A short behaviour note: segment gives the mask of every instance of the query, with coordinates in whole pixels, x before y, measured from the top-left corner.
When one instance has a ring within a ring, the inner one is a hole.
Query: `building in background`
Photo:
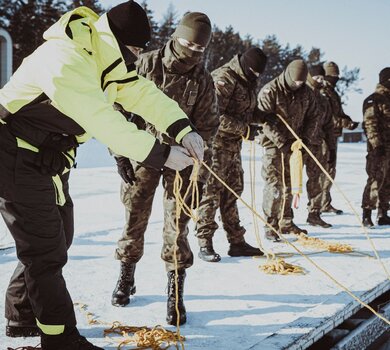
[[[0,29],[0,88],[5,85],[12,73],[12,40],[8,32],[1,28]]]

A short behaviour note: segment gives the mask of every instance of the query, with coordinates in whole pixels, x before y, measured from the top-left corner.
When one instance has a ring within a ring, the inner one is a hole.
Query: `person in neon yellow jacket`
[[[77,332],[73,305],[62,275],[62,269],[67,259],[67,250],[73,238],[73,205],[69,195],[66,169],[72,166],[74,147],[92,136],[105,144],[115,153],[158,169],[166,166],[179,171],[192,164],[192,158],[203,160],[203,141],[176,102],[168,98],[150,81],[136,74],[134,63],[139,53],[150,38],[149,22],[143,8],[132,0],[115,7],[100,17],[87,7],[80,7],[66,14],[44,33],[45,42],[25,59],[6,85],[0,91],[0,211],[15,240],[19,264],[12,277],[6,297],[7,336],[23,336],[37,334],[37,324],[41,333],[42,350],[99,350]],[[152,124],[160,131],[175,139],[181,146],[170,146],[163,144],[125,119],[122,114],[112,107],[118,103],[123,110],[136,113]]]

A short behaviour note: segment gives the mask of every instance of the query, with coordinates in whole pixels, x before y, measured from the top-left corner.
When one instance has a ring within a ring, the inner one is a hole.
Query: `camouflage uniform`
[[[279,227],[279,220],[283,217],[280,225],[280,229],[293,225],[292,221],[293,217],[293,212],[291,208],[292,199],[291,190],[289,160],[291,153],[284,155],[284,171],[286,190],[283,196],[282,152],[280,150],[286,143],[295,141],[295,138],[280,120],[274,121],[266,121],[263,125],[263,129],[260,136],[261,144],[265,150],[263,158],[262,175],[265,183],[263,193],[263,209],[267,222],[277,230]],[[297,134],[301,138],[310,144],[314,144],[311,136],[315,134],[315,130],[318,126],[316,120],[320,120],[321,116],[318,112],[314,95],[310,88],[305,85],[295,91],[289,91],[283,72],[282,74],[265,85],[261,90],[258,96],[258,104],[260,109],[266,112],[272,112],[281,115]],[[284,213],[281,213],[284,195],[286,199]]]
[[[342,134],[342,128],[352,129],[353,120],[343,111],[341,99],[334,87],[329,82],[325,80],[324,83],[324,87],[321,89],[321,93],[326,96],[330,104],[333,117],[334,131],[335,143],[336,157],[337,155],[338,139]],[[323,182],[322,186],[324,190],[322,200],[322,206],[321,210],[324,211],[329,207],[332,200],[330,192],[331,186],[332,188],[332,183],[327,177],[323,177]],[[325,168],[331,177],[335,180],[336,172],[337,157],[333,163],[326,163]]]
[[[246,77],[240,65],[238,54],[233,59],[223,66],[213,71],[212,75],[217,92],[220,118],[220,124],[212,145],[212,170],[220,177],[240,196],[243,191],[243,173],[241,158],[242,139],[247,135],[249,124],[260,122],[263,114],[256,107],[256,101],[255,84],[250,83]],[[235,244],[244,242],[245,229],[240,224],[236,197],[221,184],[214,176],[210,176],[206,184],[199,210],[199,219],[196,229],[198,238],[201,246],[205,245],[213,236],[219,225],[215,221],[216,212],[219,207],[223,224],[223,228],[226,232],[229,243]]]
[[[364,128],[367,138],[367,157],[366,170],[368,175],[368,179],[363,193],[362,208],[371,210],[379,208],[385,211],[389,210],[390,192],[390,182],[389,178],[390,160],[390,90],[382,85],[378,83],[375,93],[366,98],[363,104],[364,122]],[[385,155],[380,157],[374,152],[377,147],[385,147]]]
[[[126,208],[126,223],[122,237],[118,242],[118,247],[116,251],[116,258],[124,262],[137,263],[143,255],[144,237],[151,211],[155,192],[162,174],[164,191],[164,217],[163,244],[161,256],[166,263],[167,271],[174,271],[173,248],[176,237],[175,221],[176,217],[176,203],[173,193],[173,184],[175,176],[175,171],[165,168],[159,171],[133,163],[136,177],[136,182],[133,186],[122,182],[121,191],[121,199]],[[171,40],[160,50],[156,50],[143,54],[137,64],[137,70],[139,74],[155,82],[155,84],[171,98],[176,101],[188,116],[195,127],[207,144],[215,133],[219,123],[217,113],[217,103],[213,81],[210,74],[205,68],[203,63],[198,64],[190,72],[183,74],[174,74],[169,72],[166,67],[167,62],[162,60],[170,57],[169,51]],[[178,239],[177,257],[179,269],[191,267],[193,260],[193,256],[187,238],[189,217],[182,214],[179,220],[179,227],[180,231]],[[168,138],[164,135],[158,134],[150,124],[141,123],[137,120],[139,125],[166,142],[174,144],[173,140]],[[183,196],[189,184],[192,167],[189,167],[180,172],[183,182]],[[191,199],[189,195],[186,201],[190,202]],[[204,175],[201,181],[205,181]]]
[[[321,114],[321,118],[318,119],[313,130],[314,134],[312,135],[311,142],[308,146],[313,154],[325,169],[327,167],[329,158],[329,150],[336,150],[336,140],[334,134],[334,125],[331,111],[329,103],[327,99],[320,90],[312,85],[308,82],[307,84],[312,90],[316,99],[318,112]],[[306,170],[308,179],[306,185],[308,197],[308,208],[309,212],[319,212],[322,207],[322,201],[325,194],[325,190],[323,186],[326,176],[312,158],[305,151],[304,156],[304,162],[306,166]]]

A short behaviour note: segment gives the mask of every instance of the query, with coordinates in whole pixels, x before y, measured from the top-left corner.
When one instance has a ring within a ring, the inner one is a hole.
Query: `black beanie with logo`
[[[151,37],[151,31],[149,21],[146,13],[140,5],[132,0],[119,4],[108,11],[107,14],[109,25],[116,39],[123,44],[143,48],[145,48]]]

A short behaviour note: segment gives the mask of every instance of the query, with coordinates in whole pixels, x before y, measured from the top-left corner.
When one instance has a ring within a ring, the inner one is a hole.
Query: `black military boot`
[[[65,328],[64,333],[55,336],[51,335],[42,334],[41,339],[41,344],[42,350],[104,350],[104,349],[93,345],[84,337],[80,335],[78,331],[74,326],[70,328]]]
[[[212,239],[199,239],[200,250],[198,254],[198,257],[203,260],[207,262],[219,262],[221,259],[220,255],[214,251]]]
[[[281,233],[284,234],[294,234],[298,235],[302,233],[303,234],[307,235],[308,233],[308,231],[304,229],[299,228],[296,224],[292,222],[287,226],[281,227]]]
[[[246,242],[244,241],[240,243],[231,243],[228,251],[228,255],[232,257],[249,256],[261,256],[265,254],[261,251],[261,250],[250,245]]]
[[[11,337],[36,337],[41,335],[40,329],[38,327],[34,321],[28,322],[20,322],[9,320],[7,320],[6,331],[6,336]]]
[[[332,225],[324,221],[320,216],[320,215],[319,211],[312,211],[314,212],[309,212],[307,220],[307,223],[313,226],[319,226],[325,228],[326,228],[332,227]]]
[[[167,273],[168,277],[168,290],[167,309],[167,313],[166,320],[169,325],[177,325],[177,317],[178,317],[176,309],[176,292],[175,275],[175,271],[171,271]],[[179,321],[179,325],[186,324],[186,311],[183,300],[184,287],[184,283],[186,275],[185,269],[179,269],[177,278],[178,290],[178,299]]]
[[[265,238],[268,240],[272,241],[276,243],[281,242],[281,240],[278,234],[276,233],[268,227],[265,227]]]
[[[390,225],[390,218],[387,214],[387,210],[379,208],[378,207],[377,220],[377,224],[381,226],[384,225]]]
[[[371,216],[372,210],[368,209],[363,209],[363,213],[362,220],[364,226],[368,228],[373,228],[374,226],[373,222],[372,221]]]
[[[135,263],[129,263],[120,261],[120,274],[115,288],[112,295],[112,305],[120,307],[127,306],[130,302],[130,295],[135,294],[136,290],[134,276],[136,265]]]
[[[320,212],[325,213],[333,213],[337,215],[339,215],[343,214],[343,211],[339,209],[334,208],[330,203],[329,205]]]

